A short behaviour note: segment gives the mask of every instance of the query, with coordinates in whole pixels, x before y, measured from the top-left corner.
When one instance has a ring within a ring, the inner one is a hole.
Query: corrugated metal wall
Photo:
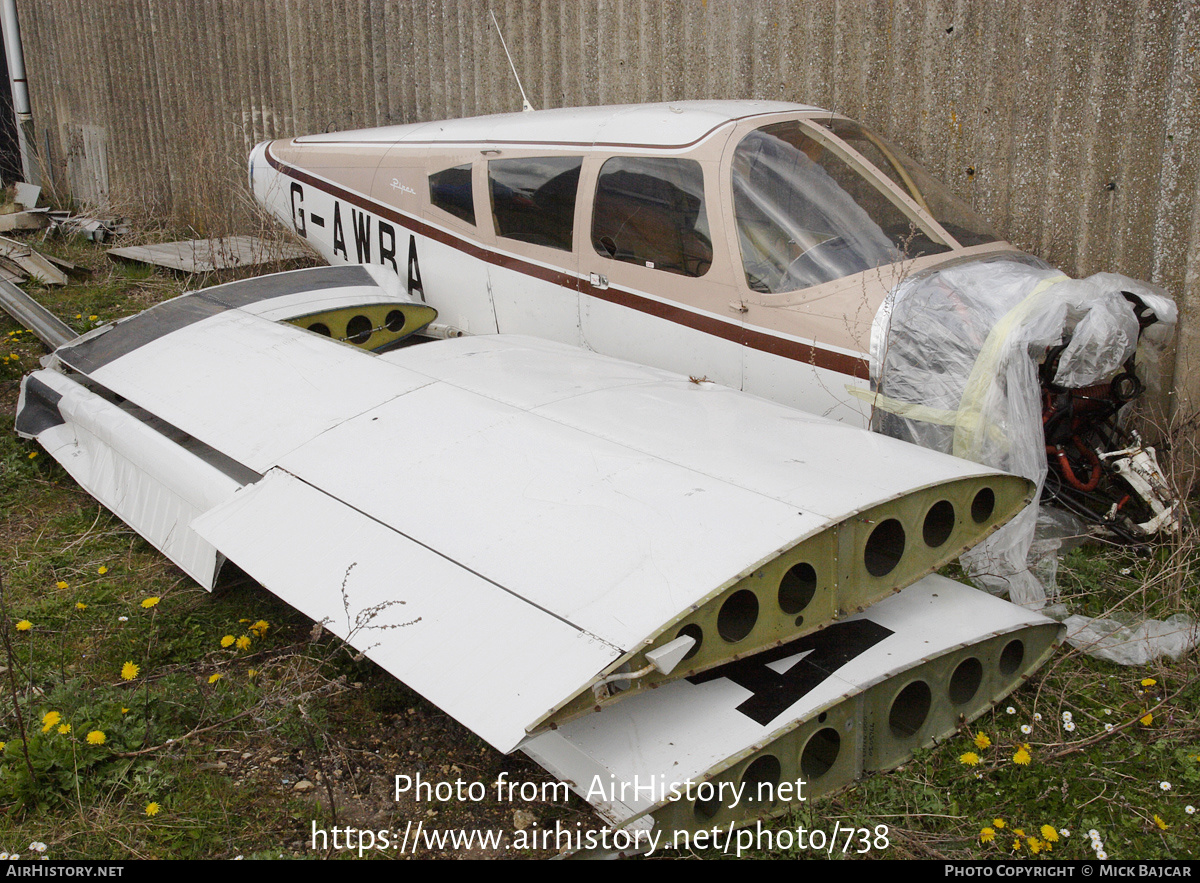
[[[240,203],[245,155],[256,141],[293,134],[517,110],[521,102],[487,12],[494,9],[533,105],[543,107],[682,99],[757,97],[800,101],[837,109],[883,131],[977,205],[1011,240],[1075,274],[1112,269],[1165,285],[1185,307],[1177,377],[1191,407],[1200,406],[1200,10],[1197,0],[995,0],[986,4],[969,0],[492,0],[488,3],[465,0],[107,0],[22,0],[19,7],[39,145],[48,150],[57,181],[83,192],[107,192],[113,204],[214,230],[247,222]],[[101,163],[81,154],[87,144],[105,153],[106,182],[87,182]]]

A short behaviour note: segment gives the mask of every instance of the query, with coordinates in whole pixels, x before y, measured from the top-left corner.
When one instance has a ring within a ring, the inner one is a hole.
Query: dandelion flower
[[[1173,788],[1169,781],[1161,781],[1159,786],[1162,791],[1169,791]]]
[[[1041,851],[1042,845],[1040,840],[1031,836],[1027,841],[1030,852],[1035,855]]]
[[[38,454],[38,452],[34,451],[35,452],[30,452],[28,456],[28,459],[32,460],[37,458]]]
[[[98,318],[98,316],[93,314],[88,316],[88,321],[96,321]]]
[[[248,630],[261,639],[265,634],[269,627],[269,624],[263,620],[259,620],[248,627]]]
[[[66,735],[70,734],[72,728],[70,723],[63,723],[59,725],[57,732],[61,735]]]
[[[220,644],[222,648],[227,648],[233,645],[235,641],[234,636],[230,635],[226,635],[221,639]]]
[[[213,684],[220,680],[224,676],[218,672],[211,675],[208,679],[208,684]]]
[[[966,752],[959,757],[960,762],[966,765],[973,766],[977,765],[980,761],[979,756],[974,752]]]
[[[61,722],[61,714],[57,711],[50,711],[42,718],[42,732],[47,733]]]
[[[992,842],[995,838],[995,830],[991,827],[984,827],[981,831],[979,838],[982,843],[987,843]]]
[[[1154,822],[1158,828],[1165,831],[1170,827],[1158,814],[1154,814]]]
[[[1141,686],[1146,687],[1151,687],[1157,685],[1157,681],[1152,678],[1146,678],[1141,681]]]
[[[1021,733],[1027,735],[1032,732],[1032,727],[1028,724],[1023,724],[1020,728]]]
[[[1064,721],[1063,728],[1068,732],[1072,732],[1076,729],[1076,725],[1072,721]]]
[[[1059,841],[1059,833],[1051,826],[1047,824],[1040,827],[1040,833],[1043,840],[1051,843]]]
[[[1150,726],[1153,722],[1153,714],[1148,712],[1145,716],[1140,719],[1140,723],[1146,726]]]
[[[145,808],[145,813],[147,817],[152,817],[158,814],[161,808],[157,802],[149,802]]]
[[[101,565],[96,572],[100,575],[103,575],[107,573],[109,569],[105,565]]]
[[[78,610],[82,611],[87,609],[88,605],[83,602],[76,602],[75,606]]]
[[[15,627],[17,631],[29,631],[32,627],[32,622],[26,619],[24,619],[16,623]]]
[[[126,707],[122,707],[120,711],[121,714],[127,714],[130,710],[130,709]]]
[[[158,604],[161,599],[157,596],[145,598],[141,603],[141,606],[146,609],[152,608]]]
[[[106,741],[106,734],[100,730],[93,730],[86,735],[86,740],[89,744],[96,745],[103,745]]]
[[[1014,852],[1020,850],[1021,846],[1021,842],[1018,838],[1013,841],[1012,849]]]
[[[251,639],[247,636],[243,635],[236,640],[235,644],[238,650],[247,650],[251,645]]]
[[[66,581],[60,580],[56,582],[56,587],[61,590],[65,590],[65,589],[69,588],[69,585]]]
[[[1014,763],[1021,765],[1029,765],[1031,761],[1031,755],[1029,747],[1026,745],[1022,745],[1013,756]]]
[[[122,667],[121,672],[122,679],[127,680],[133,680],[137,678],[140,670],[139,666],[127,660]]]
[[[981,750],[986,749],[992,745],[990,738],[984,733],[977,733],[973,741],[977,748]]]
[[[993,827],[997,829],[1004,829],[1006,826],[1006,822],[1001,818],[995,818],[992,823]]]
[[[250,668],[247,672],[247,676],[252,679],[258,675],[258,671],[254,668]]]

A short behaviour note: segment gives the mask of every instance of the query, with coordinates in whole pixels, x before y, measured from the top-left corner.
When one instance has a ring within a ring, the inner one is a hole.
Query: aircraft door
[[[679,156],[611,156],[595,161],[585,185],[590,201],[588,240],[580,245],[581,297],[580,313],[585,344],[594,350],[740,388],[742,319],[738,305],[730,303],[732,288],[728,256],[722,245],[719,201],[714,194],[716,164]]]

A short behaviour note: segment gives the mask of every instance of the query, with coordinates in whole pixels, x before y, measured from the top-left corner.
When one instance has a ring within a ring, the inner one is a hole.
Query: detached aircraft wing
[[[393,275],[376,268],[346,266],[284,273],[190,293],[64,345],[23,384],[16,429],[39,442],[86,488],[203,585],[212,588],[224,559],[232,560],[272,591],[353,645],[502,751],[512,751],[535,734],[667,684],[797,640],[916,581],[992,531],[1029,501],[1030,482],[694,379],[546,341],[506,336],[471,337],[404,346],[405,338],[436,318],[433,309],[409,299]]]

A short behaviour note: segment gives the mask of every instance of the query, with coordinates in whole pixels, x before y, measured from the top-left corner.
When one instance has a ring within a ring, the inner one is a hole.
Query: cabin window
[[[428,177],[430,201],[433,206],[449,213],[473,225],[475,221],[472,184],[472,169],[470,163],[443,170]]]
[[[593,213],[592,238],[594,249],[602,256],[651,268],[693,277],[704,276],[712,263],[712,247],[705,207],[703,173],[699,162],[680,158],[614,157],[604,163],[599,176]]]
[[[531,157],[516,159],[493,160],[488,163],[489,183],[496,234],[504,238],[571,251],[574,214],[582,157]]]
[[[948,251],[950,247],[934,239],[889,199],[879,186],[807,133],[799,122],[791,121],[764,127],[748,134],[738,146],[733,159],[732,180],[735,216],[747,283],[751,289],[769,294],[806,288],[908,258]]]

